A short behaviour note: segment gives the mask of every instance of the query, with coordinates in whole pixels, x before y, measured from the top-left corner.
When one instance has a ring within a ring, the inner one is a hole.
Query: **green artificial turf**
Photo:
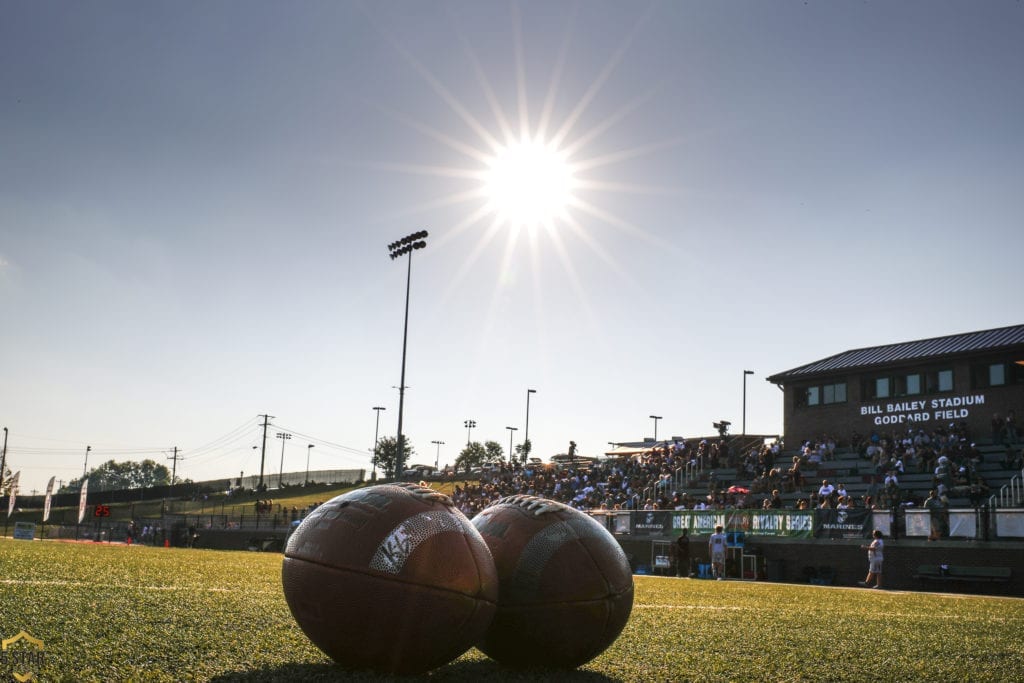
[[[520,681],[802,681],[980,681],[1019,680],[1024,665],[1024,602],[1019,599],[908,593],[797,585],[638,577],[632,618],[620,638],[602,655],[574,673],[510,672],[474,650],[425,677],[439,681],[515,680]],[[280,587],[281,555],[272,554],[0,540],[0,637],[10,638],[22,629],[45,642],[46,665],[36,672],[39,681],[174,681],[207,680],[260,681],[383,680],[371,674],[346,671],[333,664],[309,643],[290,615]]]

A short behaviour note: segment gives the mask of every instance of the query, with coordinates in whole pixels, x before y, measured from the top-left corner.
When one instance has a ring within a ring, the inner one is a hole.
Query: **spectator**
[[[873,533],[873,541],[868,545],[861,545],[861,549],[866,549],[868,554],[869,568],[868,573],[864,581],[858,582],[859,586],[870,587],[878,589],[882,589],[883,550],[884,546],[883,533],[877,529]],[[870,585],[874,579],[874,586]]]
[[[1013,446],[1007,444],[1004,454],[1003,466],[1007,469],[1017,469],[1021,467],[1021,459],[1018,455]]]
[[[928,539],[930,541],[938,540],[942,534],[942,510],[943,506],[935,489],[931,489],[929,494],[923,505],[929,512],[930,522],[930,531]]]
[[[995,413],[991,421],[991,426],[992,444],[1001,444],[1003,441],[1003,437],[1005,422],[999,413]]]
[[[822,481],[822,486],[819,488],[818,493],[819,498],[826,498],[832,494],[835,489],[835,487],[829,483],[827,479]]]
[[[676,540],[675,546],[676,550],[676,576],[688,577],[692,575],[690,568],[690,547],[687,529],[683,529],[680,536]]]
[[[793,490],[800,491],[804,484],[804,478],[801,471],[801,460],[799,456],[793,456],[793,465],[789,468],[788,473]]]
[[[1004,441],[1007,445],[1016,445],[1018,441],[1018,436],[1015,423],[1015,413],[1013,409],[1009,410],[1005,419],[1003,431]]]

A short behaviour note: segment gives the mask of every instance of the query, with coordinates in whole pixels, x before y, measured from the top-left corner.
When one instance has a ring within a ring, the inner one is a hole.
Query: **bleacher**
[[[822,481],[826,479],[833,485],[844,484],[849,495],[859,503],[866,494],[876,498],[883,487],[883,475],[877,474],[875,465],[848,447],[838,447],[835,452],[835,459],[816,464],[803,464],[804,485],[798,488],[778,488],[786,507],[793,507],[799,499],[806,499],[821,486]],[[737,476],[736,468],[720,467],[716,469],[704,468],[697,472],[680,473],[676,478],[677,490],[688,493],[691,497],[702,499],[708,494],[710,481],[714,476],[719,490],[734,486],[752,489],[753,482],[749,477]],[[1005,448],[1001,445],[979,443],[978,447],[983,459],[975,468],[987,487],[983,497],[985,501],[996,494],[1016,476],[1019,481],[1022,477],[1021,470],[1004,468],[1003,463]],[[904,498],[924,500],[933,486],[933,471],[922,472],[916,462],[905,467],[905,473],[899,476],[899,488]],[[972,502],[965,487],[954,487],[946,494],[950,507],[970,507]],[[785,470],[797,452],[787,451],[778,457],[775,466]],[[752,492],[747,499],[757,502],[771,494],[767,492]]]

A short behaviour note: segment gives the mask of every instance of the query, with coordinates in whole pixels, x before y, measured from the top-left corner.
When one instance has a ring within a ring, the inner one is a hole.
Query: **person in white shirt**
[[[709,548],[713,575],[719,580],[723,580],[724,576],[724,571],[725,557],[727,542],[726,536],[723,532],[723,526],[717,525],[714,533],[709,538]]]
[[[835,489],[836,488],[827,481],[829,480],[823,480],[822,485],[819,489],[818,493],[820,498],[826,498],[832,494]]]
[[[875,529],[873,533],[873,540],[870,545],[862,545],[860,549],[866,549],[868,553],[869,566],[869,570],[865,580],[857,583],[862,586],[882,589],[883,546],[884,547],[882,530]],[[874,578],[874,585],[871,584]]]

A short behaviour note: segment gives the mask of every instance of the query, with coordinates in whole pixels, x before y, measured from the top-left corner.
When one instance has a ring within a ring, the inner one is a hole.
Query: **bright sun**
[[[489,159],[484,177],[483,193],[489,203],[489,207],[502,221],[517,226],[547,225],[556,219],[565,217],[567,209],[573,199],[574,179],[572,169],[565,156],[550,144],[538,139],[522,139],[500,149]]]

